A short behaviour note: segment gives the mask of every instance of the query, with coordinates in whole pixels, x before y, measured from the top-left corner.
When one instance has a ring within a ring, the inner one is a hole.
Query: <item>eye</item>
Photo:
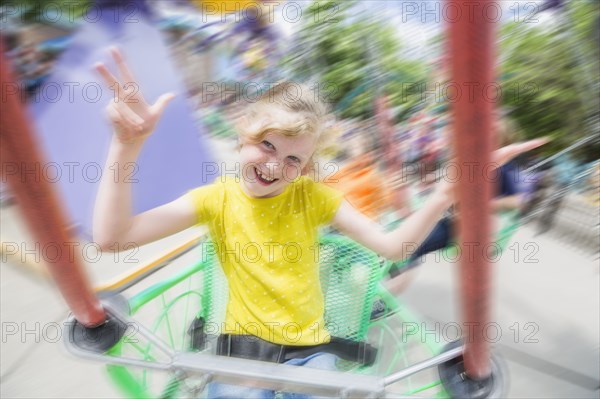
[[[288,156],[287,159],[294,163],[300,163],[300,159],[295,156]]]
[[[266,148],[271,149],[275,149],[275,148],[269,141],[263,140],[261,144],[263,144]]]

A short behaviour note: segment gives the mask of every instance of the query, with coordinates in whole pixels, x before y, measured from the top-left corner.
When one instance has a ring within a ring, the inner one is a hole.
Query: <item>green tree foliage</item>
[[[513,22],[501,27],[501,52],[503,61],[501,67],[503,103],[513,110],[512,115],[516,120],[526,138],[545,136],[553,136],[553,141],[545,147],[545,152],[555,152],[586,136],[598,134],[598,42],[593,33],[598,23],[598,3],[584,1],[568,2],[568,8],[556,12],[551,20],[527,24]],[[600,149],[597,145],[584,147],[575,154],[586,161],[596,158]]]
[[[538,23],[510,22],[500,28],[501,65],[500,72],[503,105],[507,106],[525,138],[552,136],[554,141],[543,149],[546,153],[552,153],[564,148],[584,136],[598,134],[599,48],[600,21],[599,2],[590,0],[566,2],[566,7],[555,12],[552,18],[540,18]],[[337,105],[343,117],[367,118],[373,115],[373,98],[383,91],[391,96],[392,104],[400,110],[398,122],[403,120],[424,104],[419,87],[428,80],[426,65],[419,61],[401,59],[398,55],[401,48],[394,27],[383,18],[369,19],[363,9],[357,12],[357,5],[365,5],[359,2],[319,1],[311,5],[304,16],[296,47],[288,59],[291,69],[301,77],[317,79],[333,87],[329,99]],[[583,148],[575,155],[586,160],[595,159],[600,148],[596,145]]]
[[[373,100],[375,96],[384,93],[389,95],[392,105],[400,110],[400,119],[409,115],[412,109],[419,105],[421,95],[413,90],[406,90],[410,85],[424,83],[426,76],[423,62],[399,59],[400,45],[394,27],[384,19],[376,20],[356,11],[357,2],[317,1],[310,6],[303,17],[303,25],[299,33],[296,48],[287,59],[293,72],[301,78],[318,80],[324,87],[328,88],[328,98],[336,107],[343,117],[369,118],[373,116]]]

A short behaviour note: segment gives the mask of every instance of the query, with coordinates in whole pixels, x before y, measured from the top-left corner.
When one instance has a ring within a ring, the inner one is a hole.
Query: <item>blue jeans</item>
[[[445,248],[453,242],[454,238],[452,236],[453,222],[450,217],[445,217],[438,222],[427,237],[409,258],[407,264],[400,263],[396,263],[391,266],[388,272],[391,278],[396,277],[405,271],[419,265],[419,259],[429,253]]]
[[[446,247],[453,241],[452,232],[452,223],[453,223],[449,217],[445,217],[438,222],[427,237],[410,257],[410,262],[417,260],[427,254]]]
[[[247,399],[274,399],[276,391],[234,385],[215,383],[208,384],[208,390],[207,399],[238,399],[242,398]],[[285,365],[304,366],[317,369],[330,370],[336,370],[336,365],[337,356],[329,353],[320,352],[304,358],[298,359],[292,359],[286,362]],[[315,397],[306,394],[292,393],[283,393],[277,398],[288,399],[310,399]]]

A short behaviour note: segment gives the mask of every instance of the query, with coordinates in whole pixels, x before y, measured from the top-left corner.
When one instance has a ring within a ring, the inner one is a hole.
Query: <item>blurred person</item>
[[[521,211],[521,215],[524,223],[527,223],[534,218],[539,211],[542,204],[545,198],[549,197],[551,188],[553,187],[555,179],[549,165],[545,166],[531,173],[531,176],[528,177],[529,183],[527,187],[527,192],[524,198],[524,203]],[[532,162],[533,165],[539,162],[539,160],[536,162]]]
[[[405,150],[404,157],[407,163],[412,164],[416,164],[420,159],[421,155],[419,146],[416,141],[419,134],[418,123],[419,116],[416,114],[411,116],[408,120],[407,126]]]
[[[17,55],[16,64],[16,68],[18,77],[25,86],[25,88],[29,96],[33,95],[36,88],[40,85],[37,79],[40,68],[41,57],[37,48],[34,44],[27,42],[22,45]]]
[[[567,156],[563,155],[555,160],[552,166],[545,174],[543,178],[544,190],[540,192],[539,210],[537,210],[538,218],[537,230],[536,235],[544,234],[553,228],[556,216],[561,208],[567,195],[581,182],[581,172],[584,166],[579,164]]]
[[[51,53],[40,51],[38,46],[30,42],[25,42],[11,50],[8,55],[12,60],[17,80],[22,84],[28,97],[32,97],[41,86],[45,80],[49,75],[54,64],[55,58]]]
[[[541,196],[537,227],[535,236],[543,234],[549,231],[553,226],[556,214],[557,214],[562,204],[565,195],[568,189],[568,185],[559,178],[560,174],[555,165],[553,167],[547,170],[542,179],[542,185],[543,191],[540,192]]]
[[[364,128],[353,132],[350,137],[346,139],[346,154],[348,161],[334,173],[327,175],[323,182],[328,185],[343,192],[350,204],[373,220],[378,220],[382,213],[391,206],[392,195],[389,185],[392,180],[384,178],[379,169],[382,158],[377,155],[380,153],[372,137],[369,137],[369,130]]]

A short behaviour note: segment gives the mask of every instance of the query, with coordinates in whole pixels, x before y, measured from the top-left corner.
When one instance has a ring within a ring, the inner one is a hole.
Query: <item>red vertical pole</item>
[[[42,250],[41,254],[48,266],[50,273],[75,317],[80,323],[88,327],[100,325],[105,321],[106,315],[99,301],[94,294],[90,284],[84,273],[81,259],[74,249],[74,240],[69,238],[64,212],[60,207],[58,198],[42,171],[44,162],[25,112],[18,86],[5,56],[3,38],[0,37],[0,96],[0,149],[3,181],[7,182],[20,207],[31,232]]]
[[[468,335],[465,339],[464,365],[467,375],[474,379],[483,379],[491,374],[490,348],[484,337],[484,329],[490,318],[490,302],[491,272],[486,250],[491,242],[491,213],[490,202],[493,190],[490,179],[494,172],[490,167],[490,154],[493,148],[493,137],[494,79],[494,23],[487,15],[486,10],[493,9],[491,0],[473,2],[450,0],[455,10],[461,10],[461,17],[448,22],[452,75],[451,83],[456,90],[454,99],[451,103],[453,110],[454,140],[456,153],[462,174],[458,186],[459,215],[458,226],[460,234],[462,254],[460,270],[462,311]]]

